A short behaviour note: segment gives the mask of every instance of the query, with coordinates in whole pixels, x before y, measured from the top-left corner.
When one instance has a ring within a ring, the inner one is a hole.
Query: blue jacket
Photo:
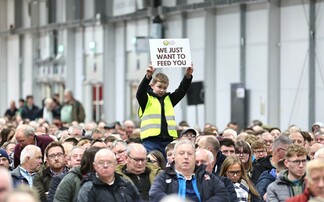
[[[267,192],[267,188],[269,184],[270,184],[276,180],[276,176],[274,176],[273,171],[272,170],[267,170],[263,172],[260,176],[258,180],[258,184],[257,182],[256,187],[261,197],[262,199],[264,195]],[[273,172],[269,172],[271,171],[272,171]]]
[[[21,184],[25,184],[29,186],[29,184],[27,180],[24,176],[21,175],[20,170],[20,166],[18,166],[18,167],[14,169],[11,173],[12,178],[13,182],[13,184],[14,188],[15,188]]]
[[[230,202],[230,199],[222,181],[218,178],[212,174],[206,172],[204,166],[196,166],[194,171],[196,179],[198,191],[200,194],[200,200],[204,202],[209,202],[207,201],[214,202],[214,201],[221,202]],[[174,168],[174,164],[171,164],[171,166],[166,168],[162,173],[155,178],[154,182],[151,186],[149,193],[150,199],[151,202],[158,202],[164,197],[170,194],[177,194],[179,190],[179,184],[177,174]]]

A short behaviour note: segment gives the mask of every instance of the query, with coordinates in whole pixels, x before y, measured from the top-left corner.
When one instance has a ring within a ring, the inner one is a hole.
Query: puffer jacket
[[[293,193],[292,187],[295,185],[290,181],[286,177],[288,172],[289,171],[285,170],[279,173],[276,180],[268,186],[267,191],[267,202],[283,202],[287,200],[287,199],[296,195],[298,194]],[[302,190],[304,190],[304,176],[301,180],[302,186]]]
[[[272,173],[274,172],[271,170],[265,170],[260,176],[258,180],[258,183],[256,184],[256,188],[259,193],[262,199],[264,195],[267,191],[267,188],[269,184],[270,184],[276,180],[276,175],[275,177]]]

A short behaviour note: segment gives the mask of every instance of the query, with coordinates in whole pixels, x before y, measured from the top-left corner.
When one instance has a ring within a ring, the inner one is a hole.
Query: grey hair
[[[96,153],[94,157],[94,160],[95,162],[98,157],[98,155],[103,155],[101,154],[107,155],[105,154],[110,153],[112,156],[114,161],[116,162],[116,156],[115,155],[110,149],[106,148],[103,148],[101,149],[97,152]]]
[[[82,127],[78,126],[70,126],[68,130],[68,134],[71,134],[69,135],[74,134],[74,131],[77,130],[78,130],[82,131]]]
[[[64,92],[66,94],[70,94],[73,98],[73,93],[71,89],[65,89]]]
[[[131,151],[138,151],[139,148],[137,147],[141,147],[147,154],[147,151],[145,147],[141,144],[137,143],[131,143],[129,144],[128,145],[126,151],[126,155],[129,156]]]
[[[232,135],[236,140],[237,136],[237,132],[234,130],[230,128],[228,128],[224,130],[223,133],[223,137],[224,135],[224,134],[228,134]]]
[[[22,151],[20,155],[20,164],[24,164],[26,161],[27,157],[34,157],[37,150],[40,152],[41,152],[41,150],[38,146],[32,145],[27,145]]]
[[[214,161],[214,157],[211,151],[210,151],[206,149],[200,149],[202,148],[196,150],[196,155],[201,152],[203,151],[207,153],[207,157],[208,163],[213,163]]]
[[[194,151],[195,149],[195,144],[191,141],[187,139],[182,139],[178,141],[177,141],[175,145],[173,153],[175,153],[175,152],[179,146],[184,145],[190,145],[193,149]]]
[[[35,135],[35,129],[31,126],[24,124],[25,125],[21,125],[17,127],[16,131],[20,131],[19,130],[23,132],[26,137],[31,137],[29,136]]]
[[[111,147],[111,149],[115,148],[118,144],[119,143],[123,145],[126,150],[128,146],[126,142],[122,140],[115,140],[110,147]]]
[[[314,156],[314,159],[324,159],[324,148],[319,148],[321,149],[317,150]]]
[[[282,135],[281,135],[277,137],[274,142],[272,147],[273,151],[279,147],[283,145],[289,145],[293,143],[291,139],[286,136]]]

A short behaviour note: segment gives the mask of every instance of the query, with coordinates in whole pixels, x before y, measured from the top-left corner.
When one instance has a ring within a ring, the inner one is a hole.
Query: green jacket
[[[57,188],[54,198],[53,202],[70,202],[77,201],[78,194],[80,189],[81,182],[83,178],[79,166],[78,166],[74,168],[70,170],[70,171],[62,180]]]
[[[34,187],[37,191],[39,195],[41,201],[47,201],[47,195],[46,193],[48,192],[52,177],[50,170],[50,168],[44,168],[46,169],[42,169],[36,173],[33,179],[33,189]]]

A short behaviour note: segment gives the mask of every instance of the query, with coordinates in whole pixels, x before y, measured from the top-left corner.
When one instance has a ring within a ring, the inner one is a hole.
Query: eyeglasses
[[[267,151],[265,150],[254,150],[253,152],[257,154],[263,153]]]
[[[65,155],[61,152],[59,153],[48,155],[49,160],[50,159],[55,159],[53,158],[58,157],[59,158],[64,156]]]
[[[248,153],[236,153],[237,156],[248,156],[250,154]]]
[[[153,163],[157,163],[159,161],[155,160],[149,158],[148,157],[147,162]]]
[[[145,158],[133,158],[130,156],[128,156],[128,157],[137,163],[141,163],[140,162],[144,163],[148,160]]]
[[[196,137],[196,135],[188,133],[189,134],[184,134],[180,137],[194,138]]]
[[[238,176],[241,175],[242,171],[240,170],[236,170],[238,171],[227,171],[227,174],[231,176],[236,176],[234,175]]]
[[[114,163],[116,162],[110,161],[99,161],[95,163],[97,164],[95,165],[98,165],[100,167],[105,167],[107,164],[107,167],[111,167],[116,164]]]
[[[301,160],[296,160],[292,161],[288,160],[288,162],[290,162],[295,165],[301,165],[299,164],[305,165],[307,161],[308,160],[305,159]]]
[[[115,156],[120,155],[127,150],[125,148],[124,150],[120,150],[115,152],[115,154],[114,152]]]

